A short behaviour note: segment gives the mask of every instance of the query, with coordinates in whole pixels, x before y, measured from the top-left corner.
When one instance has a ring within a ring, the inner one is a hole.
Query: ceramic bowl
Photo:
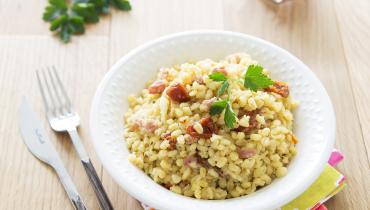
[[[238,210],[276,209],[290,201],[306,190],[319,175],[327,161],[333,147],[335,136],[335,118],[331,102],[324,87],[309,68],[297,58],[285,50],[273,44],[258,38],[240,33],[221,31],[189,31],[163,37],[140,46],[121,58],[107,73],[97,89],[92,105],[90,116],[90,131],[94,147],[105,169],[122,188],[132,196],[158,210],[207,210],[223,210],[227,209]],[[129,152],[125,144],[123,136],[123,114],[128,109],[127,96],[131,94],[138,94],[148,80],[154,79],[159,68],[183,63],[190,60],[198,60],[208,58],[218,60],[228,55],[237,52],[244,52],[248,54],[271,72],[271,78],[286,81],[289,85],[292,97],[301,103],[295,112],[294,131],[299,140],[297,147],[297,154],[289,165],[287,175],[282,178],[276,179],[269,185],[249,195],[227,200],[199,200],[176,194],[157,184],[139,169],[128,161]]]

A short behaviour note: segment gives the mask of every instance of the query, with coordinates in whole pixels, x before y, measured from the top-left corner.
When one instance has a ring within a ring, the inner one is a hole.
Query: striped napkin
[[[278,210],[327,210],[324,203],[343,189],[346,185],[346,181],[344,176],[334,168],[339,162],[343,160],[343,156],[338,150],[334,150],[331,155],[327,165],[316,181],[301,195],[282,207]],[[147,205],[141,202],[141,204],[144,210],[156,210]]]

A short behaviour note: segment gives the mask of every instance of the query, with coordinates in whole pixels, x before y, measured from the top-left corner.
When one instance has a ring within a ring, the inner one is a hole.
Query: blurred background
[[[332,100],[337,115],[337,131],[336,148],[343,152],[345,159],[337,168],[348,178],[348,187],[328,202],[327,208],[338,210],[368,210],[370,205],[370,111],[369,107],[370,101],[368,90],[370,82],[370,1],[366,0],[351,1],[343,0],[288,0],[278,5],[268,0],[131,0],[132,10],[128,12],[112,9],[110,13],[101,17],[99,23],[87,25],[85,34],[72,37],[71,42],[67,44],[63,43],[49,31],[49,24],[41,19],[48,0],[0,0],[0,97],[2,101],[0,107],[0,209],[71,209],[68,199],[52,170],[41,163],[29,153],[20,138],[17,119],[17,108],[22,95],[27,95],[33,106],[42,117],[43,110],[35,76],[35,70],[41,67],[52,65],[57,66],[63,80],[67,86],[67,90],[82,118],[82,124],[80,131],[84,144],[93,160],[105,187],[116,209],[124,209],[137,210],[141,209],[138,203],[115,184],[101,165],[96,156],[89,139],[88,128],[88,119],[90,104],[96,88],[104,75],[117,60],[132,49],[149,40],[168,34],[187,30],[204,29],[214,29],[236,31],[256,36],[276,44],[286,49],[306,63],[319,78],[327,90]],[[57,136],[50,131],[54,143],[85,201],[90,209],[98,209],[97,201],[71,144],[67,136]]]

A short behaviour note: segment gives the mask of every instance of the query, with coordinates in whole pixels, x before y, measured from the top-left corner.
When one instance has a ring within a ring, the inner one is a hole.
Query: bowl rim
[[[179,32],[163,36],[147,42],[138,46],[122,57],[115,63],[105,75],[97,88],[93,98],[89,117],[89,133],[95,151],[102,165],[113,179],[123,190],[127,192],[136,199],[153,207],[163,210],[169,207],[152,201],[153,199],[142,196],[139,191],[125,187],[126,185],[114,171],[114,168],[107,164],[110,160],[104,155],[104,151],[103,147],[99,147],[99,141],[96,129],[96,121],[97,117],[99,101],[103,93],[104,88],[114,73],[119,70],[124,63],[134,55],[156,44],[180,37],[198,35],[229,35],[256,41],[269,46],[282,53],[299,64],[305,67],[312,74],[314,79],[325,97],[327,99],[329,122],[331,122],[328,126],[328,134],[329,138],[325,141],[326,143],[325,148],[317,165],[316,170],[312,171],[308,179],[299,187],[294,188],[294,190],[285,193],[283,198],[279,200],[275,200],[275,203],[271,204],[271,209],[277,209],[295,198],[306,190],[316,179],[322,171],[327,161],[334,146],[335,139],[336,123],[335,115],[332,103],[325,88],[316,76],[312,70],[299,59],[286,50],[272,43],[257,37],[243,33],[221,30],[193,30],[189,31]],[[244,198],[239,199],[234,201],[237,202]],[[216,202],[220,202],[220,200],[213,200]],[[198,200],[202,202],[206,200]]]

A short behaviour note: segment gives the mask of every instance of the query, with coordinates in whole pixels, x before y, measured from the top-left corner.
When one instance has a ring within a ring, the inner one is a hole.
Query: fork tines
[[[51,117],[55,117],[59,115],[65,115],[73,112],[73,108],[71,104],[70,100],[66,92],[58,74],[55,67],[53,66],[51,67],[47,67],[43,69],[36,71],[37,78],[42,97],[45,108],[48,116]]]

